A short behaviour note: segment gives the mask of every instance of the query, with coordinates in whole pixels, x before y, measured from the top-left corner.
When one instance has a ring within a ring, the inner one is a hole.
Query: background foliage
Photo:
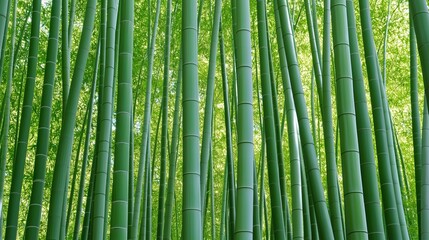
[[[409,14],[408,1],[396,0],[371,0],[371,6],[374,37],[379,56],[380,66],[386,66],[386,90],[393,122],[395,127],[405,166],[403,174],[406,191],[403,196],[409,231],[412,238],[418,234],[414,170],[409,74]],[[148,47],[155,11],[156,0],[135,0],[134,37],[133,86],[135,102],[134,134],[134,175],[136,180],[140,150],[145,96],[146,79],[148,68]],[[7,210],[13,163],[15,143],[17,139],[19,112],[24,88],[31,19],[28,14],[31,8],[31,0],[18,1],[17,18],[17,34],[22,33],[22,42],[17,40],[17,61],[12,83],[10,127],[3,206]],[[312,107],[312,60],[303,0],[290,0],[289,5],[294,23],[296,44],[307,106],[314,116],[311,122],[324,186],[326,190],[326,170],[321,117],[316,96]],[[23,238],[27,210],[29,205],[34,165],[38,120],[42,90],[42,82],[45,64],[51,1],[43,0],[42,5],[39,56],[33,110],[19,217],[18,238]],[[164,50],[166,10],[166,3],[162,0],[158,35],[155,45],[153,73],[151,138],[153,177],[152,196],[153,206],[153,224],[157,219],[157,204],[160,174],[160,134],[159,118],[161,110]],[[224,110],[220,68],[219,63],[216,70],[214,102],[213,131],[212,144],[215,227],[219,229],[221,222],[222,200],[226,134],[224,124]],[[54,163],[58,145],[63,115],[62,104],[61,62],[61,48],[58,55],[52,112],[52,120],[45,190],[40,234],[39,238],[44,238],[46,233],[50,193],[53,176]],[[214,8],[214,1],[203,1],[199,33],[198,56],[199,91],[200,101],[200,126],[203,125],[204,110],[209,59],[211,31]],[[251,14],[254,93],[254,133],[255,159],[257,167],[262,158],[262,127],[261,119],[262,99],[259,76],[259,63],[256,0],[251,0]],[[98,1],[96,21],[77,114],[71,166],[71,172],[81,169],[81,162],[77,162],[77,170],[72,167],[79,158],[76,157],[79,142],[77,138],[82,133],[86,108],[90,93],[96,54],[100,15],[100,1]],[[172,129],[176,83],[180,56],[181,28],[181,1],[173,1],[171,59],[168,92],[169,97],[168,116],[169,135]],[[229,1],[224,1],[222,11],[222,31],[225,40],[227,79],[233,79],[233,58],[231,4]],[[173,218],[173,239],[178,239],[181,231],[182,171],[182,143],[180,139],[179,144],[175,207]],[[76,0],[76,13],[70,53],[72,70],[74,67],[80,34],[82,30],[86,0]],[[272,46],[277,46],[275,35],[274,8],[272,1],[267,1],[267,8],[269,32]],[[320,39],[323,35],[323,1],[316,0],[316,10]],[[277,54],[273,54],[274,75],[280,79],[280,62]],[[4,66],[8,66],[10,59],[10,30],[6,43]],[[3,67],[0,89],[1,94],[5,92],[8,67]],[[363,57],[363,46],[360,28],[360,15],[356,12],[359,46]],[[285,161],[288,196],[291,196],[289,161]],[[283,151],[287,160],[289,155],[287,138],[283,136]],[[420,105],[421,113],[423,105],[423,82],[419,81]],[[89,156],[93,155],[96,135],[92,133]],[[204,236],[211,236],[210,222],[206,219]],[[278,94],[279,109],[284,109],[284,94]],[[335,99],[335,81],[332,81],[332,106],[336,106]],[[86,179],[88,187],[92,160],[90,160]],[[334,130],[336,130],[336,109],[333,108]],[[277,88],[279,93],[283,92],[280,80],[277,80]],[[98,112],[97,103],[92,113],[95,121]],[[6,211],[3,211],[3,228],[6,224]],[[113,135],[115,135],[115,115],[113,115]],[[233,124],[233,139],[236,143],[235,125]],[[338,156],[338,170],[341,174],[341,162]],[[156,234],[157,228],[154,223],[152,237]],[[342,189],[342,175],[339,174],[340,189]],[[280,111],[280,119],[284,118],[285,111]],[[208,207],[207,217],[211,214],[212,208]],[[92,132],[95,133],[96,124],[92,124]],[[366,79],[367,96],[369,100],[369,91]],[[76,199],[78,195],[76,190],[72,197]],[[363,60],[364,73],[367,69]],[[97,93],[94,100],[99,101]],[[267,179],[264,187],[268,189]],[[13,27],[10,20],[9,29]],[[386,55],[382,54],[386,47]],[[72,212],[76,211],[74,204]],[[75,220],[72,214],[71,221]],[[234,145],[235,155],[237,150]]]

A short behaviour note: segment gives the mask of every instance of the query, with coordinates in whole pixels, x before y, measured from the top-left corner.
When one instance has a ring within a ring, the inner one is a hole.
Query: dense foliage
[[[425,93],[429,93],[429,15],[426,0],[401,1],[393,0],[273,0],[230,1],[214,0],[155,0],[0,0],[0,117],[0,235],[6,239],[218,239],[426,239],[429,234],[429,121]]]

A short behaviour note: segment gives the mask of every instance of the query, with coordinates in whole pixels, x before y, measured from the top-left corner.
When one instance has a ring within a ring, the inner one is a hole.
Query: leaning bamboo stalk
[[[342,166],[344,193],[346,236],[349,239],[368,239],[367,225],[365,212],[363,190],[361,176],[359,150],[356,121],[356,113],[354,104],[353,83],[351,61],[349,39],[347,20],[346,0],[331,0],[333,38],[336,72],[336,91],[338,119],[340,131],[341,151]]]
[[[78,230],[80,223],[80,219],[82,207],[83,195],[85,185],[86,171],[88,163],[89,150],[90,144],[92,123],[94,103],[94,99],[97,81],[98,75],[98,70],[101,44],[99,42],[98,46],[95,64],[93,75],[93,79],[90,96],[88,101],[86,113],[88,116],[84,118],[84,122],[82,126],[82,133],[81,138],[83,138],[83,133],[86,125],[85,139],[84,143],[80,177],[78,197],[77,201],[78,201],[76,208],[75,226]],[[80,143],[78,145],[78,150],[76,154],[75,172],[73,177],[72,186],[70,193],[70,197],[69,210],[67,214],[67,219],[65,227],[66,233],[69,228],[69,219],[71,215],[71,207],[73,203],[73,200],[75,181],[77,173],[77,169],[80,152]],[[77,237],[76,228],[72,235]],[[79,142],[82,140],[80,139]]]
[[[171,142],[170,148],[169,161],[169,171],[167,187],[167,196],[165,204],[165,215],[164,219],[167,219],[164,225],[163,239],[171,239],[172,235],[172,223],[169,219],[172,219],[173,203],[175,190],[176,178],[176,166],[178,153],[177,149],[179,144],[179,128],[180,120],[179,116],[180,110],[180,103],[182,80],[182,67],[181,60],[179,60],[179,67],[176,85],[174,110],[173,123]]]
[[[284,218],[280,186],[279,167],[277,157],[276,129],[274,123],[274,118],[271,83],[271,78],[269,64],[267,27],[265,13],[266,15],[265,2],[266,1],[260,0],[257,3],[259,52],[260,60],[260,70],[264,114],[263,115],[264,132],[266,141],[267,151],[267,161],[269,181],[270,190],[271,208],[276,210],[272,211],[273,223],[273,230],[276,238],[281,239],[286,239],[285,219]]]
[[[206,205],[207,200],[205,198],[205,194],[207,190],[207,182],[208,162],[213,129],[211,124],[213,116],[214,93],[215,85],[216,62],[217,56],[219,36],[220,20],[221,19],[222,1],[220,0],[215,1],[215,5],[212,29],[210,49],[209,64],[207,79],[207,84],[204,116],[203,133],[202,137],[201,156],[201,198],[202,208],[204,209]],[[202,220],[204,221],[204,212],[203,210]]]
[[[51,18],[49,32],[49,38],[47,50],[45,71],[40,110],[35,162],[31,200],[27,218],[25,234],[25,239],[38,239],[41,215],[42,211],[43,191],[45,183],[46,168],[46,164],[49,145],[51,114],[53,91],[55,76],[56,63],[58,52],[58,40],[60,20],[61,0],[56,0],[52,2],[51,11]]]
[[[62,90],[62,111],[64,116],[65,111],[70,85],[69,87],[70,75],[70,56],[68,36],[69,31],[68,30],[69,25],[68,24],[68,0],[62,0],[61,24],[61,64],[62,70],[61,68]]]
[[[322,112],[323,130],[325,147],[328,193],[328,202],[334,235],[336,239],[343,239],[344,237],[343,216],[341,212],[342,207],[341,204],[341,197],[339,192],[338,174],[334,141],[332,110],[331,87],[331,32],[330,34],[331,26],[331,13],[330,0],[324,0],[324,16],[323,39],[322,76],[323,106]]]
[[[223,99],[224,105],[224,118],[226,134],[226,160],[228,168],[228,176],[227,180],[228,188],[227,186],[228,192],[227,196],[228,202],[229,217],[228,224],[230,229],[234,230],[236,217],[235,212],[236,192],[235,181],[233,148],[232,143],[232,134],[231,119],[230,104],[228,90],[229,90],[228,83],[226,68],[225,57],[225,50],[223,34],[220,24],[220,37],[219,41],[220,49],[221,69],[222,79]]]
[[[296,127],[298,123],[297,120],[294,101],[292,93],[284,46],[283,41],[283,37],[281,34],[281,29],[279,25],[279,12],[275,10],[276,25],[277,39],[282,81],[284,98],[285,98],[285,115],[287,119],[287,124],[289,144],[289,154],[291,170],[292,207],[292,236],[296,239],[303,239],[305,235],[304,233],[303,210],[303,200],[301,174],[301,161],[299,153],[300,148],[298,139],[299,137]]]
[[[0,51],[2,51],[3,53],[4,46],[6,43],[6,36],[7,30],[6,32],[7,26],[9,11],[9,9],[11,0],[5,0],[7,1],[2,1],[0,4]],[[3,68],[0,68],[0,73],[2,69]]]
[[[372,111],[373,112],[374,128],[375,133],[377,154],[381,188],[384,213],[386,225],[387,237],[388,238],[395,236],[401,236],[401,231],[399,227],[399,218],[397,208],[390,164],[390,158],[388,150],[387,135],[385,125],[381,94],[380,93],[380,84],[377,64],[378,64],[375,54],[375,45],[372,32],[372,25],[368,6],[370,4],[365,0],[360,0],[359,4],[361,19],[361,24],[365,55],[365,59],[367,66],[367,72],[370,91]]]
[[[67,98],[67,104],[64,115],[64,121],[61,130],[54,170],[48,218],[47,238],[56,238],[60,237],[61,228],[65,222],[63,222],[63,213],[62,209],[67,201],[66,197],[68,182],[69,169],[71,158],[75,124],[76,120],[77,107],[78,103],[84,76],[84,69],[85,69],[88,57],[94,23],[96,3],[96,0],[92,0],[87,2],[85,14],[84,25],[78,51],[69,94]]]
[[[279,180],[283,211],[285,227],[287,236],[287,238],[292,239],[292,235],[291,216],[290,216],[288,199],[286,185],[287,187],[287,180],[285,170],[285,166],[283,148],[282,139],[282,130],[280,125],[280,121],[278,103],[278,93],[276,84],[276,77],[274,73],[273,61],[272,54],[271,45],[268,40],[268,44],[269,52],[268,50],[270,72],[271,78],[270,76],[271,81],[270,82],[272,95],[273,111],[276,140],[277,154],[277,158],[279,173]],[[266,22],[268,22],[268,19],[266,15]],[[270,37],[267,31],[269,41]]]
[[[423,116],[422,139],[422,144],[421,155],[422,159],[421,168],[422,181],[421,186],[421,205],[419,210],[421,218],[421,224],[419,227],[419,231],[421,239],[426,239],[429,235],[429,229],[426,227],[429,223],[429,209],[427,205],[428,201],[429,191],[429,185],[425,179],[427,179],[429,174],[429,164],[428,160],[429,152],[429,123],[428,106],[425,100]]]
[[[18,222],[18,216],[20,204],[19,203],[24,175],[24,169],[27,152],[28,139],[31,126],[31,120],[35,83],[37,71],[40,25],[40,18],[41,0],[33,0],[32,5],[32,15],[30,44],[29,48],[27,72],[21,116],[18,139],[17,143],[12,176],[11,191],[9,202],[8,213],[8,224],[14,225],[16,226]],[[14,231],[13,228],[9,231]]]
[[[154,57],[155,45],[157,37],[159,17],[160,13],[160,1],[158,0],[156,4],[156,8],[155,19],[152,34],[150,39],[150,43],[148,51],[148,68],[146,85],[145,102],[145,109],[143,123],[142,138],[140,150],[139,166],[138,169],[137,184],[134,203],[134,213],[133,215],[131,233],[132,239],[137,239],[138,229],[138,225],[140,217],[140,210],[141,200],[140,202],[142,191],[143,174],[145,163],[144,159],[145,159],[147,148],[147,142],[149,138],[149,129],[151,121],[151,117],[152,109],[151,111],[152,95],[152,85],[153,71]]]
[[[304,161],[306,161],[306,169],[311,187],[312,195],[316,204],[315,207],[317,208],[316,215],[321,234],[324,238],[333,239],[333,233],[331,223],[323,190],[321,179],[319,166],[317,160],[315,148],[308,117],[302,84],[300,72],[297,59],[297,54],[295,48],[295,41],[293,35],[288,6],[284,0],[278,0],[277,3],[280,17],[283,39],[286,53],[292,89],[296,106],[297,114],[299,125]]]
[[[416,206],[418,217],[417,221],[419,227],[421,220],[420,211],[419,211],[421,204],[421,187],[420,189],[421,181],[421,125],[419,101],[418,86],[418,79],[417,56],[417,49],[416,38],[414,30],[414,26],[413,21],[411,13],[409,17],[410,19],[410,84],[411,106],[412,121],[413,139],[414,172],[414,176],[416,197]],[[420,229],[419,231],[419,237],[420,235]],[[408,2],[411,4],[411,1]]]
[[[100,91],[102,92],[99,111],[100,121],[97,125],[99,129],[99,135],[97,141],[98,147],[95,149],[97,153],[96,163],[94,191],[94,204],[92,220],[93,220],[91,224],[96,236],[103,236],[97,234],[102,234],[104,227],[105,212],[106,204],[105,200],[107,180],[107,176],[109,172],[108,165],[111,137],[113,103],[114,95],[113,85],[114,79],[115,63],[115,36],[117,23],[118,9],[118,0],[109,0],[108,3],[106,40],[106,54],[104,74],[104,82]]]
[[[166,199],[165,193],[166,191],[166,178],[168,139],[168,87],[169,79],[170,59],[171,37],[171,0],[167,0],[167,12],[165,33],[164,56],[163,88],[162,93],[162,125],[161,148],[161,170],[158,206],[158,214],[157,235],[157,239],[163,239],[165,221],[164,217],[165,213],[164,203]],[[170,219],[165,220],[170,221]]]
[[[382,210],[380,204],[380,198],[378,182],[375,161],[371,127],[368,111],[365,88],[363,81],[363,75],[361,61],[358,46],[358,41],[356,29],[356,22],[354,14],[354,10],[353,1],[347,0],[348,22],[350,44],[350,48],[353,76],[354,101],[356,112],[358,133],[359,149],[361,164],[361,169],[365,206],[365,210],[367,218],[368,234],[369,239],[385,239]]]
[[[8,151],[9,132],[11,111],[11,103],[12,85],[14,74],[14,59],[17,58],[14,51],[16,38],[16,32],[17,12],[18,0],[13,1],[12,18],[12,28],[10,46],[10,56],[8,74],[5,92],[4,96],[5,106],[4,111],[2,116],[3,120],[3,124],[1,130],[1,137],[0,160],[0,202],[4,203],[3,202],[3,197],[5,186],[6,166]],[[3,203],[0,206],[0,236],[2,236],[3,222]]]

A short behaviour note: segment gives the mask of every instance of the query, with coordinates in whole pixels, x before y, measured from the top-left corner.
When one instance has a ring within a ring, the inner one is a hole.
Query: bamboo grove
[[[0,0],[0,198],[0,239],[11,239],[354,239],[429,239],[429,97],[429,12],[426,0],[323,0],[231,0]]]

